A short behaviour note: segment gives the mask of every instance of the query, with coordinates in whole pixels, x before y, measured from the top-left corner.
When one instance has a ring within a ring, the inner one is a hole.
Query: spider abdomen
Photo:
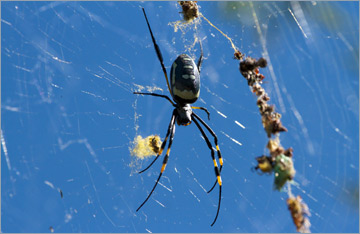
[[[171,91],[174,101],[180,104],[194,103],[198,99],[200,91],[200,76],[198,68],[193,59],[189,56],[185,54],[180,54],[177,58],[172,65],[170,73],[171,81]]]

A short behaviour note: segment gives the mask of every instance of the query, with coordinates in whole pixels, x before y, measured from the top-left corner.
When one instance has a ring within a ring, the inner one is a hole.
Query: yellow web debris
[[[139,159],[143,159],[148,157],[157,155],[160,149],[162,142],[159,136],[157,135],[151,135],[145,138],[144,138],[139,135],[134,138],[133,144],[133,148],[130,151],[131,155],[136,157]]]
[[[224,37],[228,39],[231,44],[232,48],[234,49],[235,53],[239,51],[238,50],[237,48],[230,37],[223,32],[213,24],[201,13],[199,13],[202,18],[206,20],[209,24],[211,26],[221,33]]]

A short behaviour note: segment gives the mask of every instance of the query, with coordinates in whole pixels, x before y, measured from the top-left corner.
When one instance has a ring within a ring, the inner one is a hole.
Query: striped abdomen
[[[173,98],[178,104],[185,104],[189,103],[189,104],[193,103],[198,99],[200,91],[200,76],[198,68],[193,59],[189,56],[185,54],[180,54],[177,58],[172,65],[170,73],[171,78],[170,85]]]

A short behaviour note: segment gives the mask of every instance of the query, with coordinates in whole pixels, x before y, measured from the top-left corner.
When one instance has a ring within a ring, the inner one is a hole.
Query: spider
[[[206,108],[202,107],[196,107],[189,105],[195,102],[199,98],[200,88],[200,71],[203,58],[203,54],[201,42],[200,43],[201,54],[196,65],[192,58],[186,54],[179,55],[172,65],[170,73],[171,83],[169,83],[166,69],[163,62],[163,58],[160,49],[155,40],[144,8],[142,8],[157,56],[162,68],[167,84],[168,89],[172,97],[173,102],[168,96],[154,93],[150,93],[134,92],[134,94],[149,95],[167,99],[174,107],[169,125],[167,131],[166,136],[156,157],[146,168],[138,173],[142,173],[152,166],[162,153],[169,137],[169,142],[165,157],[164,157],[160,173],[155,184],[145,200],[136,211],[138,211],[148,200],[155,189],[166,167],[169,157],[171,147],[175,131],[176,124],[186,126],[194,122],[205,140],[208,147],[211,151],[211,155],[214,165],[216,179],[214,184],[208,192],[209,194],[213,189],[217,183],[219,186],[219,197],[217,211],[216,215],[211,225],[212,227],[217,220],[220,208],[222,186],[222,182],[220,174],[223,164],[221,153],[218,144],[218,140],[216,135],[212,129],[195,113],[194,114],[193,109],[200,109],[206,112],[210,120],[210,114]],[[215,156],[214,150],[210,141],[200,124],[201,123],[213,137],[217,152],[220,168],[218,166]]]

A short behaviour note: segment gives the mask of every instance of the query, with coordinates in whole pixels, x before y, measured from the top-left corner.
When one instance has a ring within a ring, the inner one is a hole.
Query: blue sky
[[[141,86],[153,89],[158,93],[169,95],[161,68],[156,56],[141,8],[145,8],[155,36],[162,52],[167,70],[179,54],[188,53],[197,59],[199,55],[198,43],[193,48],[194,32],[190,26],[176,33],[170,23],[180,20],[179,7],[176,2],[1,2],[1,9],[1,121],[1,225],[1,232],[48,232],[52,229],[56,232],[296,232],[286,205],[287,193],[272,190],[273,176],[259,175],[250,170],[256,163],[255,157],[268,153],[266,147],[267,139],[256,105],[256,98],[239,72],[230,43],[204,20],[199,24],[198,33],[204,48],[200,98],[194,105],[206,107],[211,113],[211,121],[207,120],[205,113],[196,111],[218,135],[220,148],[224,158],[222,203],[219,217],[214,227],[210,227],[216,212],[218,189],[209,194],[205,192],[215,180],[210,152],[195,125],[177,126],[168,165],[159,185],[147,203],[139,212],[135,212],[153,186],[161,167],[160,159],[149,171],[140,175],[136,173],[150,162],[132,158],[129,149],[135,136],[157,134],[164,138],[173,108],[166,100],[154,97],[132,95]],[[250,3],[218,2],[200,2],[200,11],[214,24],[227,34],[244,54],[257,58],[266,56],[270,65],[261,71],[266,77],[263,84],[289,132],[280,134],[281,143],[285,148],[293,147],[296,174],[292,192],[301,196],[310,208],[312,232],[359,232],[358,190],[359,186],[359,2],[258,2]]]

